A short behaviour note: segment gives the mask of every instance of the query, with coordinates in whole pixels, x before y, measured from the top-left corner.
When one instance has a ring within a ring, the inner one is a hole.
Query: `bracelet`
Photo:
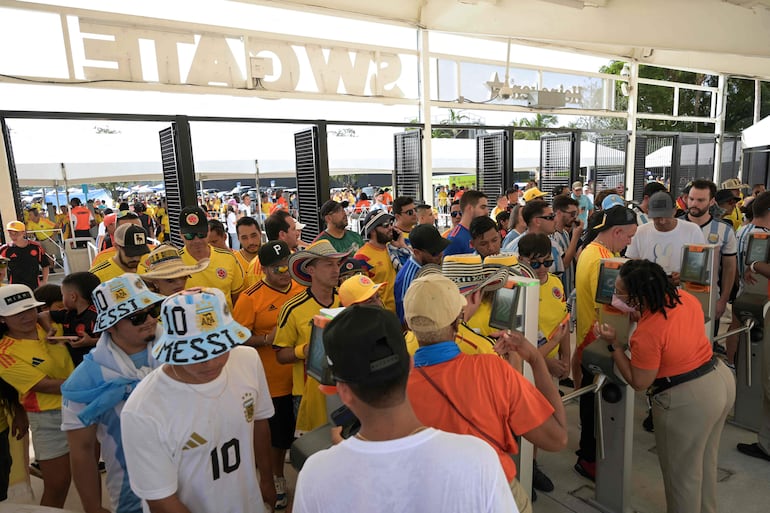
[[[758,261],[753,261],[750,265],[749,267],[752,273],[757,273],[755,266]]]

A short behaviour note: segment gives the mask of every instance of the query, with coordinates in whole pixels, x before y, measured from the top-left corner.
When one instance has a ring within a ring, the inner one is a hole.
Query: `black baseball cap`
[[[354,305],[347,308],[333,319],[324,330],[323,341],[330,368],[335,381],[354,383],[360,386],[375,385],[409,374],[410,360],[400,322],[394,313],[380,307],[370,306]]]
[[[635,225],[637,224],[637,218],[635,213],[626,207],[621,205],[616,205],[600,213],[602,217],[596,225],[592,227],[595,232],[602,232],[608,229],[616,226]]]
[[[208,233],[208,222],[206,212],[201,208],[197,206],[189,206],[183,208],[180,214],[179,224],[181,233]]]
[[[147,233],[143,227],[132,224],[124,224],[117,228],[113,235],[115,244],[123,248],[124,253],[130,257],[142,256],[151,253],[147,243]]]
[[[420,224],[413,228],[409,235],[409,240],[413,248],[425,251],[433,255],[438,255],[452,242],[447,239],[443,238],[435,226],[430,224]]]
[[[261,266],[265,267],[273,265],[280,261],[288,258],[291,254],[291,252],[286,242],[279,240],[272,240],[262,245],[258,252],[258,258]]]
[[[735,201],[736,203],[739,199],[733,193],[731,189],[722,189],[717,191],[715,198],[716,203],[719,205],[726,203],[730,201]]]

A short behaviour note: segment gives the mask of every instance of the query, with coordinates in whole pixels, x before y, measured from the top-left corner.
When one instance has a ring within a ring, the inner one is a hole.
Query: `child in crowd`
[[[76,337],[67,343],[68,350],[75,366],[79,365],[85,355],[95,346],[98,339],[93,330],[97,315],[96,309],[92,302],[92,292],[101,282],[94,274],[87,272],[77,272],[66,276],[62,281],[61,288],[61,296],[64,308],[56,310],[52,308],[46,313],[41,314],[41,319],[45,324],[47,315],[52,322],[58,323],[63,326],[63,336]]]

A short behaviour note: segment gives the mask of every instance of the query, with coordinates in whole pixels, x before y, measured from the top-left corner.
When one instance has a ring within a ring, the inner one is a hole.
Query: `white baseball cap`
[[[0,288],[0,316],[9,316],[16,315],[25,311],[44,305],[45,303],[36,300],[31,290],[28,286],[21,284],[12,284]]]
[[[149,290],[139,275],[134,273],[124,273],[124,274],[102,283],[94,289],[92,296],[93,302],[97,310],[98,314],[94,328],[94,332],[101,332],[111,327],[124,318],[162,301],[165,297]]]

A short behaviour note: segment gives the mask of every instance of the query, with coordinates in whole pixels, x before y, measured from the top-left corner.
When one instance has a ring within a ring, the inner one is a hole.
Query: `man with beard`
[[[93,266],[89,271],[94,274],[104,283],[125,273],[136,273],[143,256],[151,253],[147,243],[147,234],[144,228],[131,224],[124,224],[115,230],[113,244],[116,251],[115,255],[107,260]]]
[[[244,216],[237,221],[236,226],[237,237],[241,248],[233,253],[243,269],[245,286],[248,287],[256,283],[260,278],[262,274],[261,266],[257,257],[262,241],[262,235],[260,227],[254,218],[249,216]]]
[[[380,290],[381,297],[385,308],[395,313],[396,309],[394,290],[397,271],[392,262],[389,251],[389,246],[397,248],[406,248],[406,243],[400,233],[393,225],[393,216],[381,210],[377,210],[369,213],[364,220],[362,229],[368,240],[355,254],[354,258],[363,261],[370,266],[369,277],[376,283],[387,283]]]
[[[344,204],[333,200],[329,200],[322,205],[320,209],[320,214],[326,225],[326,229],[319,234],[313,242],[324,239],[329,241],[337,252],[342,252],[352,251],[355,252],[364,245],[364,241],[359,234],[347,229],[348,223],[348,219]]]
[[[157,321],[158,306],[164,297],[149,291],[139,276],[132,273],[126,273],[97,286],[93,294],[97,315],[96,327],[101,336],[95,347],[62,385],[62,430],[67,432],[71,462],[77,471],[73,473],[74,482],[85,512],[106,512],[101,503],[101,480],[98,468],[97,447],[99,442],[107,473],[106,483],[112,511],[131,513],[142,513],[141,500],[130,490],[121,436],[120,414],[128,397],[140,380],[159,365],[148,350],[162,331]]]
[[[709,213],[709,208],[715,203],[716,185],[712,182],[701,178],[693,181],[688,194],[687,204],[688,208],[686,219],[694,223],[700,227],[708,244],[716,244],[720,246],[721,257],[720,262],[719,297],[717,301],[715,317],[713,324],[714,335],[718,333],[720,319],[724,313],[734,284],[737,267],[737,240],[731,225],[716,219]]]
[[[568,196],[561,195],[553,199],[553,212],[555,216],[555,231],[550,236],[552,246],[556,248],[562,260],[564,271],[561,278],[565,294],[569,296],[574,289],[575,279],[575,265],[578,246],[583,229],[582,223],[578,217],[579,207],[578,201]]]

